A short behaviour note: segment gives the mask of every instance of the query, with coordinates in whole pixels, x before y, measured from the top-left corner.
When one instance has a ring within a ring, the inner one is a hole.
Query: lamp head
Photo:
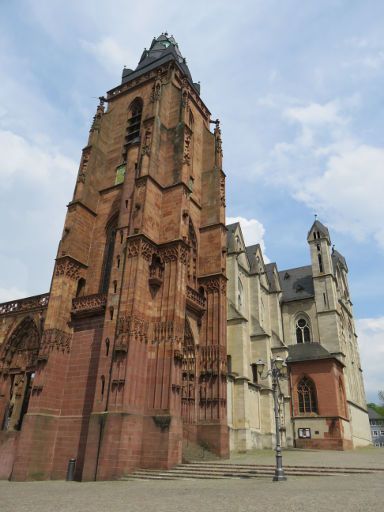
[[[281,371],[283,367],[284,361],[280,356],[278,356],[274,359],[275,367],[280,371]]]

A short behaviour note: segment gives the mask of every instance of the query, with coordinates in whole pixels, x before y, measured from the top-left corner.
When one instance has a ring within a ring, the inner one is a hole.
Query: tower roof
[[[147,72],[164,63],[172,60],[176,61],[181,69],[190,81],[199,92],[199,88],[198,84],[193,84],[192,77],[186,62],[186,60],[182,55],[176,41],[173,36],[169,36],[166,31],[156,38],[153,39],[149,49],[144,49],[139,62],[135,70],[128,69],[124,68],[122,78],[122,84],[140,75],[145,72]]]
[[[308,233],[307,239],[313,238],[311,236],[311,235],[314,231],[319,233],[320,234],[322,238],[327,238],[329,242],[330,240],[330,236],[328,228],[324,225],[318,220],[315,220]]]

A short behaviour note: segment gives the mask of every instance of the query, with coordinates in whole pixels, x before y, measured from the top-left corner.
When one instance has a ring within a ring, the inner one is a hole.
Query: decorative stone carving
[[[137,257],[139,253],[140,249],[140,240],[136,239],[134,240],[132,240],[128,241],[126,254],[128,258],[135,257]]]
[[[161,432],[168,430],[171,422],[171,416],[169,415],[154,415],[156,416],[152,416],[154,422],[156,426],[160,428]]]
[[[99,131],[101,123],[101,119],[104,113],[104,102],[109,100],[107,99],[109,98],[101,100],[101,97],[100,99],[100,103],[97,107],[96,113],[93,119],[93,122],[91,127],[90,132]]]
[[[217,292],[224,294],[226,293],[226,280],[224,276],[216,276],[218,277],[213,277],[206,279],[204,279],[204,285],[208,293]]]
[[[176,325],[173,321],[166,321],[162,322],[153,322],[151,330],[151,337],[152,343],[157,344],[163,343],[170,342],[174,345],[174,349],[177,350],[182,339],[182,333],[180,327]]]
[[[187,300],[187,304],[188,304],[194,309],[200,312],[201,312],[205,311],[206,307],[206,299],[204,295],[198,292],[192,288],[188,286],[187,287],[186,296]]]
[[[160,67],[157,72],[157,76],[153,86],[150,98],[150,101],[153,102],[159,101],[161,96],[162,78],[162,70]]]
[[[117,337],[126,340],[127,344],[129,339],[131,337],[141,342],[148,342],[148,331],[149,325],[148,321],[144,320],[133,315],[131,316],[123,316],[118,319],[117,324]]]
[[[164,262],[168,262],[180,260],[182,264],[187,264],[188,260],[188,247],[182,242],[177,242],[173,245],[167,246],[160,249],[159,253]]]
[[[186,133],[184,140],[184,147],[183,160],[183,164],[184,164],[189,166],[191,162],[190,148],[191,144],[191,135],[188,133]]]
[[[87,146],[83,151],[82,157],[78,173],[78,177],[77,182],[79,182],[84,183],[86,178],[91,151],[91,146]]]
[[[96,312],[101,310],[105,310],[107,298],[105,294],[94,294],[80,297],[73,299],[72,304],[72,313],[75,314],[88,312],[93,313],[91,312]]]
[[[161,260],[161,258],[157,255],[153,254],[151,263],[149,269],[149,286],[154,290],[156,290],[163,284],[164,265]]]
[[[215,150],[217,154],[221,157],[223,153],[222,150],[222,142],[220,125],[220,121],[217,119],[215,122],[214,137],[215,135]]]
[[[173,261],[177,261],[179,253],[177,246],[174,246],[170,247],[162,248],[161,253],[161,255],[164,261],[167,262]]]
[[[36,364],[36,360],[40,345],[40,333],[35,323],[31,317],[26,317],[17,326],[10,335],[0,350],[0,370],[11,369],[17,369],[31,367]]]
[[[152,131],[150,127],[148,127],[145,131],[143,142],[141,150],[141,154],[144,156],[145,155],[150,156],[151,147]]]
[[[200,375],[203,377],[208,378],[212,376],[222,375],[224,377],[227,373],[227,360],[225,347],[219,345],[201,347],[200,366]]]
[[[56,260],[55,276],[63,276],[71,278],[69,279],[77,280],[81,277],[80,272],[83,265],[78,262],[72,258],[68,256],[63,257]]]
[[[220,178],[220,202],[221,206],[225,207],[226,206],[225,199],[225,177],[222,175]]]
[[[47,308],[49,299],[49,294],[47,293],[22,299],[8,302],[0,304],[0,315],[8,315],[14,313],[28,312],[36,310],[42,310]]]
[[[48,354],[54,350],[60,351],[64,353],[69,353],[70,349],[70,345],[72,336],[71,333],[66,332],[59,329],[52,328],[50,329],[46,329],[43,334],[39,356],[40,358],[40,354]]]

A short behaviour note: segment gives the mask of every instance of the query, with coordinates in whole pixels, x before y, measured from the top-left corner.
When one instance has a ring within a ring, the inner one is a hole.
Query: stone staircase
[[[187,479],[229,479],[272,478],[274,474],[274,465],[238,464],[227,463],[212,461],[198,461],[179,465],[169,470],[146,470],[142,469],[135,472],[122,478],[122,480],[164,480]],[[286,476],[328,476],[379,473],[384,472],[384,468],[360,468],[346,467],[296,466],[288,465],[284,467]]]

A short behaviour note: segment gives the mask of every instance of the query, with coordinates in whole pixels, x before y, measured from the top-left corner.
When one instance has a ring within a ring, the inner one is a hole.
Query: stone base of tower
[[[46,480],[51,478],[54,455],[55,439],[57,435],[58,427],[58,418],[52,415],[34,414],[27,414],[24,418],[23,426],[19,441],[11,478],[14,481],[37,480]]]
[[[87,447],[82,479],[86,481],[99,480],[110,480],[119,478],[140,468],[163,469],[169,469],[177,464],[181,463],[182,455],[182,426],[181,419],[164,414],[145,416],[132,413],[93,414],[90,421]]]
[[[210,423],[208,424],[201,424],[197,425],[197,442],[201,445],[205,447],[210,451],[222,458],[229,458],[229,427],[225,424]]]

